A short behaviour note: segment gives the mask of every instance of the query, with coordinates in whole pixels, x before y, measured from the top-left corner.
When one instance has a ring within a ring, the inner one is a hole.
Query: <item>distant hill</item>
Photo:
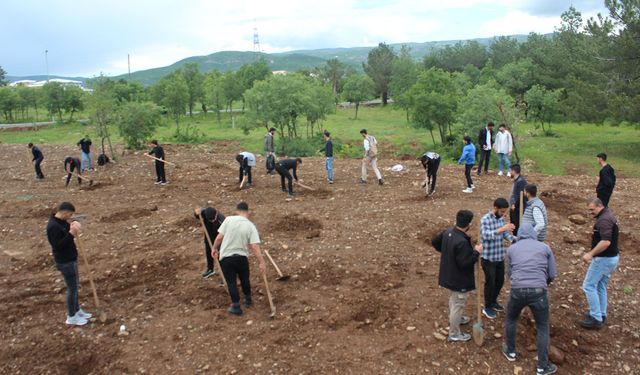
[[[366,61],[369,52],[373,47],[353,47],[351,48],[331,48],[311,50],[301,50],[272,54],[237,51],[226,51],[218,52],[205,56],[195,56],[186,58],[168,66],[138,71],[131,73],[131,79],[139,82],[146,86],[153,84],[163,76],[176,70],[188,63],[197,63],[202,72],[207,72],[215,69],[223,72],[236,70],[245,64],[253,62],[260,58],[264,58],[269,63],[272,70],[297,71],[301,69],[311,69],[323,65],[329,59],[336,58],[358,70],[362,70],[362,63]],[[403,43],[389,44],[398,52],[403,44],[410,47],[412,56],[418,60],[435,50],[467,40],[449,40],[447,41],[436,41],[421,43]],[[47,76],[15,77],[7,76],[8,80],[12,81],[25,79],[44,80]],[[487,47],[495,37],[471,39]],[[526,35],[511,35],[519,42],[525,42],[529,36]],[[62,78],[85,81],[89,78],[51,76],[51,78]],[[120,79],[127,79],[128,75],[124,74],[111,78]]]

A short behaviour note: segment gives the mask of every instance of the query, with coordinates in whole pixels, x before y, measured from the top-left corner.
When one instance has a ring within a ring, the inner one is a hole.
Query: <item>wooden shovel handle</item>
[[[163,163],[175,166],[177,165],[175,164],[162,159],[157,158],[147,154],[143,154],[146,156],[157,161],[163,162]]]
[[[199,216],[202,227],[211,250],[213,250],[214,249],[212,241],[206,228],[202,214],[199,215]],[[222,271],[219,261],[217,257],[214,257],[214,261],[216,266],[220,272],[220,276],[222,280],[224,286],[227,287],[227,284]]]
[[[263,249],[264,253],[266,254],[270,261],[272,263],[276,270],[279,276],[279,277],[283,277],[283,274],[273,259],[269,253],[266,249]]]
[[[96,307],[96,309],[100,309],[100,306],[98,297],[97,292],[93,278],[93,272],[90,266],[88,261],[88,257],[83,245],[82,241],[79,236],[75,237],[77,246],[81,253],[84,261],[85,266],[86,266],[91,287]]]
[[[274,317],[276,313],[276,308],[273,302],[272,296],[270,290],[268,282],[266,275],[266,272],[261,275],[263,276],[263,280],[267,294],[268,299],[270,306],[271,312],[270,317]]]

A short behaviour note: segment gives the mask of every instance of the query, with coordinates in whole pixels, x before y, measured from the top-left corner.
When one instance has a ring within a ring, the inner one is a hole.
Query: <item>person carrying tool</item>
[[[527,184],[524,189],[525,195],[527,199],[527,205],[526,203],[522,219],[522,224],[531,223],[538,234],[538,241],[545,241],[547,236],[548,214],[543,201],[537,197],[537,186],[533,184]]]
[[[461,192],[468,193],[473,193],[473,190],[475,187],[471,177],[471,172],[473,167],[475,163],[475,147],[471,141],[471,138],[468,136],[464,136],[463,139],[464,144],[461,155],[458,161],[458,164],[462,164],[464,161],[465,167],[465,175],[467,187]]]
[[[275,168],[277,172],[281,178],[281,187],[283,192],[287,192],[291,196],[296,195],[293,191],[292,184],[294,178],[297,183],[299,180],[297,174],[297,168],[303,161],[299,158],[294,159],[287,159],[281,160],[277,163]],[[287,185],[288,191],[285,187],[285,177],[289,183]],[[293,175],[293,179],[291,174],[288,170],[292,170]]]
[[[44,179],[44,176],[41,169],[41,164],[44,158],[43,154],[39,148],[32,143],[29,143],[28,146],[32,153],[33,157],[32,161],[34,164],[35,171],[36,175],[36,179]]]
[[[541,375],[554,374],[557,370],[557,366],[548,360],[549,336],[549,302],[547,293],[548,285],[557,277],[556,262],[554,256],[549,246],[537,239],[538,234],[530,223],[523,223],[516,243],[511,245],[507,250],[507,272],[511,282],[511,286],[506,315],[505,330],[505,341],[502,347],[502,353],[508,361],[515,361],[517,357],[516,350],[516,339],[518,319],[522,310],[528,306],[533,314],[536,326],[536,335],[538,360],[537,365],[537,374]]]
[[[618,222],[610,208],[606,208],[600,198],[593,198],[588,205],[588,211],[596,220],[592,233],[591,250],[582,256],[585,262],[590,263],[582,285],[589,307],[589,311],[580,323],[581,327],[588,329],[599,329],[606,321],[608,303],[607,292],[608,283],[619,262],[619,255],[620,251],[618,245],[619,231]]]
[[[520,225],[520,196],[524,191],[525,186],[527,185],[527,181],[521,174],[521,166],[518,164],[513,164],[508,168],[511,173],[510,177],[514,180],[509,200],[510,202],[510,222],[515,225],[514,233],[518,234],[518,230]],[[526,195],[523,198],[523,205],[526,206],[527,200]]]
[[[597,197],[601,200],[604,205],[604,207],[608,207],[609,201],[615,187],[616,181],[616,177],[614,169],[607,162],[607,156],[604,152],[597,155],[598,162],[601,167],[599,174],[599,178],[598,183],[596,189]]]
[[[74,171],[75,171],[77,175],[77,179],[79,186],[82,182],[82,178],[80,177],[81,171],[81,165],[80,158],[67,156],[64,161],[64,168],[67,173],[65,187],[69,184],[71,177]]]
[[[437,175],[441,158],[440,159],[440,155],[434,152],[426,152],[421,156],[420,160],[426,172],[425,180],[422,186],[424,187],[427,195],[430,196],[434,194],[435,190]]]
[[[163,186],[167,184],[165,173],[164,162],[161,160],[165,160],[165,154],[163,148],[159,145],[157,140],[152,140],[149,146],[153,148],[147,154],[152,155],[156,158],[160,160],[155,160],[155,167],[157,178],[155,184]]]
[[[92,170],[92,162],[91,153],[92,143],[88,135],[84,135],[86,136],[76,143],[81,148],[82,158],[82,171],[88,170]]]
[[[503,198],[498,198],[494,201],[492,210],[482,217],[480,223],[481,227],[480,234],[484,251],[481,256],[481,263],[485,276],[484,294],[485,302],[485,306],[482,312],[487,318],[492,319],[496,318],[498,312],[504,310],[503,306],[497,302],[501,290],[504,284],[504,260],[505,254],[504,239],[514,243],[515,238],[512,234],[514,227],[511,223],[505,225],[504,217],[509,207],[508,201]]]
[[[478,243],[474,248],[471,244],[471,239],[467,234],[470,229],[474,214],[467,210],[461,210],[457,212],[455,227],[446,229],[432,239],[432,245],[441,255],[439,271],[439,285],[449,290],[449,323],[450,327],[448,337],[449,341],[458,342],[463,342],[471,340],[471,334],[461,332],[460,325],[468,324],[471,318],[462,315],[468,298],[469,292],[475,289],[474,266],[483,250],[482,244]]]
[[[251,169],[256,166],[256,158],[254,154],[245,151],[238,154],[235,159],[239,164],[239,183],[243,180],[245,175],[247,178],[247,182],[245,186],[250,187],[252,184],[252,176]]]
[[[274,143],[274,136],[276,129],[272,127],[264,137],[264,149],[266,156],[266,164],[267,174],[273,174],[274,169],[276,168],[275,164]]]
[[[382,176],[377,166],[378,143],[375,137],[368,134],[366,129],[362,129],[360,133],[364,139],[363,141],[364,153],[364,157],[362,163],[362,168],[361,183],[366,185],[367,181],[367,174],[368,167],[370,164],[378,180],[379,185],[383,185],[384,183]]]
[[[215,239],[212,257],[219,257],[223,275],[227,284],[232,304],[227,310],[230,314],[239,315],[243,314],[240,304],[240,298],[237,286],[237,279],[239,278],[244,296],[245,306],[249,308],[252,304],[252,297],[250,281],[250,269],[248,260],[249,250],[258,259],[260,272],[264,275],[266,271],[266,265],[259,246],[260,242],[259,234],[256,227],[249,219],[249,208],[246,202],[239,202],[236,207],[236,215],[227,217],[218,230],[219,233]]]
[[[57,208],[55,214],[50,217],[46,228],[47,238],[51,246],[54,259],[57,268],[61,273],[64,279],[67,289],[67,317],[65,323],[68,325],[76,325],[80,326],[85,325],[92,316],[80,308],[78,300],[78,286],[79,280],[77,262],[78,254],[74,238],[79,235],[81,228],[80,222],[74,221],[69,223],[75,211],[75,207],[70,202],[62,202]]]
[[[203,218],[205,227],[210,239],[214,239],[218,236],[218,231],[225,219],[225,217],[213,207],[207,207],[205,208],[195,208],[194,213],[195,218],[199,220]],[[214,260],[212,257],[212,250],[207,239],[207,235],[205,233],[204,237],[205,255],[207,269],[202,273],[202,277],[206,279],[214,275],[215,274],[214,265]]]

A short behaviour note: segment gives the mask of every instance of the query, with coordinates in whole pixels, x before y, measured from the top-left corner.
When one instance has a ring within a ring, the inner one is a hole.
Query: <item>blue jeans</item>
[[[505,172],[508,172],[510,165],[510,158],[508,154],[506,153],[498,153],[498,165],[499,171],[502,171],[503,161],[504,159],[505,168]]]
[[[516,333],[518,321],[521,311],[528,306],[533,314],[536,326],[536,334],[538,361],[537,368],[546,368],[548,364],[548,353],[550,329],[549,328],[549,305],[547,291],[542,288],[512,288],[510,294],[507,309],[505,331],[507,352],[516,352]]]
[[[68,316],[74,316],[79,309],[78,296],[78,286],[79,282],[78,275],[77,262],[73,261],[74,262],[60,263],[56,263],[57,269],[62,273],[67,289],[67,300]]]
[[[586,296],[589,307],[589,314],[595,319],[602,322],[602,317],[607,315],[607,286],[611,275],[618,265],[619,260],[619,256],[613,257],[594,257],[588,269],[582,286]]]
[[[92,168],[91,153],[86,153],[82,152],[82,165],[81,167],[82,171]],[[88,168],[85,168],[85,165],[88,164]]]
[[[328,175],[328,179],[331,181],[333,181],[334,177],[333,170],[333,157],[327,157],[325,161],[325,167],[327,171]]]

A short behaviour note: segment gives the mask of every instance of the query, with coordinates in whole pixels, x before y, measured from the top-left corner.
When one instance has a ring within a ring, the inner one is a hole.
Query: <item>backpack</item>
[[[98,163],[98,165],[102,166],[109,162],[109,160],[108,156],[104,154],[100,154],[97,161]]]
[[[369,141],[369,147],[368,156],[371,157],[376,157],[378,153],[377,145],[377,141],[374,136],[369,135],[365,138]]]

